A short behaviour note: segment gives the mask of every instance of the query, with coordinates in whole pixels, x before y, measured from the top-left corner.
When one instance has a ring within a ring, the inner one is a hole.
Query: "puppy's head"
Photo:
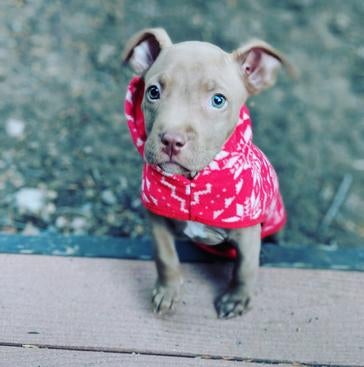
[[[162,28],[142,30],[129,41],[122,58],[138,73],[142,75],[145,82],[145,90],[142,104],[147,132],[147,139],[145,147],[145,159],[148,163],[159,166],[167,172],[191,177],[208,165],[218,152],[233,130],[238,120],[240,108],[249,96],[258,93],[274,84],[277,70],[286,62],[279,53],[263,41],[253,41],[229,54],[213,44],[202,42],[185,42],[173,44],[167,34]]]

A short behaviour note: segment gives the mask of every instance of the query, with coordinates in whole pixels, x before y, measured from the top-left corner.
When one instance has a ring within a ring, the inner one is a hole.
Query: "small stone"
[[[141,200],[138,198],[137,198],[133,200],[132,199],[131,206],[133,209],[137,209],[141,207]]]
[[[30,222],[27,222],[25,227],[24,228],[22,232],[23,235],[32,236],[39,235],[40,231],[40,229],[35,226]]]
[[[114,205],[117,203],[117,199],[114,193],[110,190],[106,190],[101,193],[101,199],[105,204],[110,205]]]
[[[45,213],[48,215],[53,215],[56,211],[57,209],[54,203],[48,203],[45,208]]]
[[[43,208],[41,212],[40,217],[46,222],[50,222],[51,216],[55,214],[57,210],[56,206],[54,203],[50,202],[48,202]]]
[[[106,217],[106,220],[108,224],[113,225],[116,223],[117,219],[115,213],[108,213]]]
[[[58,196],[58,193],[56,191],[52,190],[48,190],[47,193],[47,198],[51,200],[55,200]]]
[[[82,214],[82,216],[87,218],[91,218],[93,214],[92,209],[92,204],[90,203],[85,203],[80,209],[80,214]]]
[[[58,229],[63,229],[67,227],[69,223],[67,219],[63,216],[61,216],[56,219],[55,224]]]
[[[359,159],[357,160],[353,160],[352,163],[353,168],[360,171],[364,171],[364,159]]]
[[[46,194],[42,190],[35,188],[21,188],[15,195],[15,203],[20,213],[28,214],[39,215],[46,206]]]
[[[21,20],[20,19],[16,19],[12,21],[10,25],[12,30],[16,33],[18,33],[22,32],[23,28],[23,24]]]
[[[85,218],[81,217],[75,217],[72,221],[71,223],[71,227],[75,234],[85,234],[87,231],[89,226],[87,221]]]
[[[362,46],[358,48],[356,52],[357,56],[363,59],[364,59],[364,46]]]
[[[19,119],[11,118],[6,121],[6,123],[5,127],[7,135],[14,138],[20,139],[24,137],[25,123]]]
[[[95,197],[95,190],[91,189],[87,189],[86,188],[85,193],[86,198],[91,199]]]
[[[338,28],[343,31],[347,29],[350,25],[351,24],[351,20],[349,16],[343,13],[338,13],[336,17],[335,22]]]
[[[139,224],[137,224],[134,228],[134,232],[136,236],[140,236],[144,234],[145,233],[145,229],[143,225]]]
[[[122,190],[126,190],[128,187],[128,180],[125,178],[127,177],[121,176],[119,178],[119,183],[120,187]]]
[[[330,22],[329,26],[332,32],[336,34],[340,34],[344,32],[350,27],[351,23],[350,17],[348,15],[341,13],[340,13]]]
[[[93,153],[93,148],[90,146],[85,146],[83,149],[83,150],[85,154],[89,154]]]
[[[107,44],[106,44],[101,45],[101,46],[97,56],[97,62],[100,64],[106,64],[111,57],[113,57],[116,51],[116,49],[113,45]]]

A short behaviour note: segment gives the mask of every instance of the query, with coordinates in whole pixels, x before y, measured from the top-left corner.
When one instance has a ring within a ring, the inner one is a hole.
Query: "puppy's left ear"
[[[234,59],[238,64],[243,80],[249,94],[254,95],[259,93],[263,90],[270,87],[275,84],[277,71],[283,66],[285,66],[289,74],[293,75],[294,71],[292,67],[279,52],[263,41],[256,40],[258,41],[252,41],[233,52],[232,55]]]
[[[172,42],[166,31],[162,28],[149,28],[141,31],[134,35],[128,42],[123,52],[122,58],[124,63],[130,65],[138,74],[142,74],[147,71],[157,58],[162,49],[171,46]]]

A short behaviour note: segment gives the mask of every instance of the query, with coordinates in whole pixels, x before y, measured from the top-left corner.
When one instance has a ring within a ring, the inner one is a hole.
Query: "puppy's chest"
[[[187,237],[194,242],[201,243],[208,245],[217,245],[227,241],[228,237],[228,232],[224,229],[205,225],[201,223],[192,221],[185,221],[183,222],[179,222],[179,232]]]

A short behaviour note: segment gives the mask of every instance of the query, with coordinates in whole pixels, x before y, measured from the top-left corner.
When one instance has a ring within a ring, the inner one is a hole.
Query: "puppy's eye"
[[[213,95],[210,101],[211,106],[214,108],[218,109],[222,109],[225,105],[227,101],[225,96],[219,93]]]
[[[153,85],[149,86],[146,92],[147,97],[149,101],[153,101],[152,102],[157,100],[160,99],[160,90],[158,86],[156,85]]]

